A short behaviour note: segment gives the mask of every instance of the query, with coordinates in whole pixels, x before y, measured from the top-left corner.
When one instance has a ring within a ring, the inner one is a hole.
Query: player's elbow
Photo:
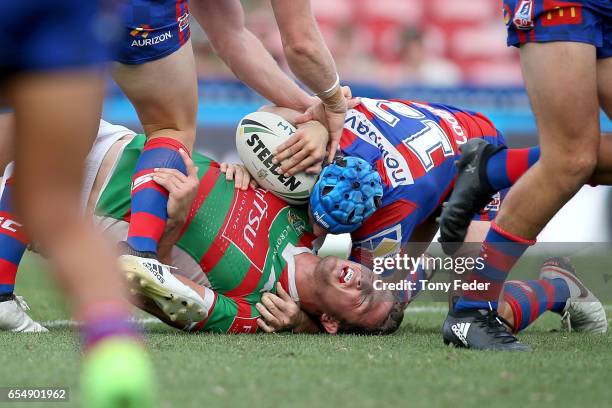
[[[313,61],[317,60],[320,53],[320,47],[315,38],[305,36],[301,38],[298,36],[291,36],[284,44],[284,50],[286,57],[290,64],[293,62],[300,63],[301,61],[308,60]]]

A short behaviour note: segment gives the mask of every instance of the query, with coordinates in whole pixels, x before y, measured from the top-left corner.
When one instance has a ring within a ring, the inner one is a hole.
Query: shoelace
[[[475,319],[481,326],[486,328],[486,332],[493,335],[503,343],[511,343],[519,341],[512,333],[510,333],[505,325],[511,327],[512,325],[505,319],[498,314],[496,310],[493,309],[491,304],[489,304],[489,309],[486,315],[483,315]]]
[[[562,330],[564,325],[565,327],[565,329],[569,332],[571,333],[572,331],[571,315],[570,315],[569,311],[566,310],[562,316],[561,318]]]
[[[13,298],[22,310],[27,311],[31,309],[23,297],[18,295]]]

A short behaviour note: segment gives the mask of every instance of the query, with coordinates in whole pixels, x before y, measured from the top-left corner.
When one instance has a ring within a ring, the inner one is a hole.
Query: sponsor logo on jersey
[[[185,13],[177,18],[177,20],[180,33],[189,27],[189,13],[185,12],[187,13]]]
[[[236,246],[259,272],[263,271],[270,248],[277,244],[280,246],[289,233],[290,225],[276,238],[282,242],[270,242],[269,235],[270,228],[275,218],[281,210],[288,205],[278,198],[270,200],[267,196],[269,192],[260,188],[252,190],[236,191],[234,203],[227,217],[229,221],[224,228],[222,235]]]
[[[402,237],[401,225],[396,224],[373,235],[363,240],[354,242],[353,245],[356,251],[362,251],[360,259],[364,261],[373,258],[392,257],[400,253]]]
[[[136,37],[147,38],[152,30],[151,26],[144,24],[137,27],[130,32],[131,37]]]
[[[511,21],[511,16],[512,14],[510,8],[508,4],[504,3],[503,8],[503,16],[505,25],[509,25]]]
[[[131,46],[134,47],[143,47],[155,45],[164,42],[173,37],[171,31],[166,31],[162,33],[152,37],[150,37],[150,29],[146,29],[141,26],[131,31],[131,35],[136,38],[132,41]]]
[[[533,0],[521,0],[513,18],[513,23],[518,30],[524,30],[524,31],[533,29],[534,25],[533,14]]]
[[[17,229],[23,227],[23,225],[15,221],[3,216],[0,216],[0,229],[3,229],[13,233],[17,233]]]
[[[386,175],[392,186],[395,187],[402,185],[409,185],[414,183],[414,181],[407,162],[403,156],[372,122],[361,112],[354,110],[350,110],[345,121],[345,129],[349,130],[358,137],[364,141],[379,149],[382,156],[382,160]]]
[[[543,6],[544,10],[548,10],[541,16],[539,20],[544,27],[563,25],[573,25],[582,23],[582,5],[578,3],[572,3],[553,0],[544,0],[544,4]]]
[[[421,108],[427,110],[444,120],[450,127],[455,135],[455,139],[458,144],[462,144],[468,141],[464,130],[460,124],[455,116],[450,112],[446,110],[415,102],[412,102],[412,104]]]
[[[264,220],[267,216],[268,203],[264,199],[264,194],[260,194],[260,190],[255,193],[255,199],[253,202],[253,206],[248,213],[247,222],[243,230],[243,237],[246,242],[251,248],[255,248],[254,242],[263,218]]]
[[[288,222],[298,235],[302,235],[306,230],[306,224],[304,220],[297,214],[293,211],[289,210],[287,214]]]

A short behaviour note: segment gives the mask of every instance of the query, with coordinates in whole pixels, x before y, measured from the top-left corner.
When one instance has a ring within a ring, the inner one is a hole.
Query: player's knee
[[[551,176],[561,193],[571,195],[580,189],[591,177],[597,164],[597,152],[595,148],[591,151],[587,150],[569,155],[564,158],[558,158],[552,162],[547,171]]]

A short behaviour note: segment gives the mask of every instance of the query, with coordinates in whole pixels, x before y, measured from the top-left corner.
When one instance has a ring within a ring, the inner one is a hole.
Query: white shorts
[[[81,197],[81,205],[83,210],[85,210],[97,175],[103,161],[106,155],[114,143],[126,136],[136,134],[134,132],[125,127],[117,125],[113,125],[101,119],[99,130],[97,136],[84,164],[84,180]],[[0,198],[4,189],[6,180],[13,174],[14,163],[10,162],[4,170],[2,179],[0,177]]]

